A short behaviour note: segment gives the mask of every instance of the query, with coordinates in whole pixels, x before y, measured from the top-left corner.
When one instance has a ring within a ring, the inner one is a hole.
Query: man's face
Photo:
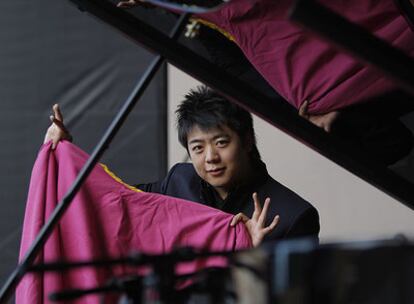
[[[244,148],[239,135],[226,126],[219,127],[204,131],[195,125],[187,137],[187,146],[194,168],[200,177],[214,187],[223,198],[226,197],[230,188],[242,180],[248,172],[249,165],[248,148]]]

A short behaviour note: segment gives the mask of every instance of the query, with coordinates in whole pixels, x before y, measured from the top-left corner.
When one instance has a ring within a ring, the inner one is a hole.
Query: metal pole
[[[143,93],[164,60],[162,56],[157,56],[152,62],[131,93],[97,145],[75,180],[70,189],[64,197],[59,203],[41,230],[20,264],[16,268],[9,277],[0,292],[0,304],[8,300],[12,292],[25,274],[26,270],[32,263],[54,228],[70,204],[72,200],[89,174],[102,156],[119,130],[125,120]],[[189,14],[183,14],[178,21],[172,31],[170,37],[174,39],[178,38],[188,19]]]

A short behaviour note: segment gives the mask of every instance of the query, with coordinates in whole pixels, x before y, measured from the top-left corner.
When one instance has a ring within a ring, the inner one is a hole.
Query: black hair
[[[187,149],[187,138],[193,127],[196,126],[205,131],[217,127],[226,126],[238,134],[243,143],[250,135],[252,142],[252,148],[250,156],[254,159],[260,159],[260,155],[257,148],[253,124],[253,120],[251,114],[216,92],[205,86],[198,86],[185,95],[184,99],[178,107],[176,111],[177,117],[177,121],[178,139],[182,146]]]

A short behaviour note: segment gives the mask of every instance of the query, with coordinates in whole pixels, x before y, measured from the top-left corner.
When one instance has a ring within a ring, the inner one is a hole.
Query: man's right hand
[[[243,222],[245,225],[250,236],[254,247],[258,247],[262,242],[265,236],[271,233],[276,227],[279,222],[279,215],[275,216],[269,226],[266,226],[265,224],[270,203],[270,198],[266,198],[262,209],[256,191],[252,196],[254,204],[254,211],[251,218],[242,213],[239,213],[234,216],[230,224],[233,228],[238,222]]]
[[[50,116],[50,119],[52,123],[50,127],[48,129],[44,139],[44,143],[46,143],[50,141],[52,141],[52,149],[55,149],[57,145],[60,140],[65,140],[72,141],[72,137],[69,132],[66,128],[63,123],[63,117],[58,105],[59,104],[55,104],[52,109],[54,114]]]

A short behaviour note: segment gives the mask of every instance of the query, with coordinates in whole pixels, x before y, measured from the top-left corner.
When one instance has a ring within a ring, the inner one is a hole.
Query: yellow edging
[[[143,191],[136,188],[124,182],[111,171],[109,169],[107,166],[101,163],[100,164],[103,168],[105,172],[109,175],[116,181],[122,184],[127,187],[127,188],[136,192],[143,192]]]
[[[211,22],[198,18],[192,18],[189,20],[198,22],[215,30],[219,32],[223,35],[228,39],[234,42],[236,42],[235,38],[229,33],[215,24]]]

